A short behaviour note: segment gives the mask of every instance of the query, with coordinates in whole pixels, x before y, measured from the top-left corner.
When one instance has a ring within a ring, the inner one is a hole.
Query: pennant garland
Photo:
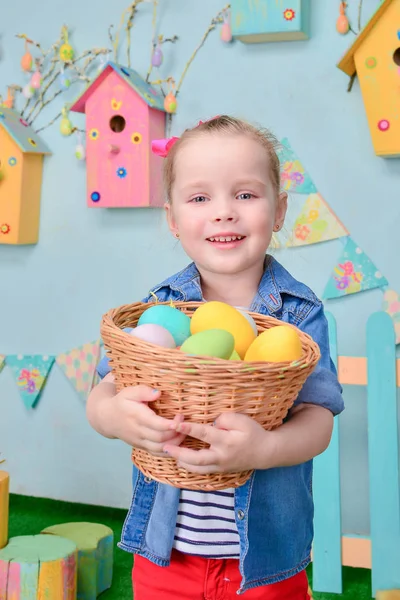
[[[302,208],[295,218],[291,218],[294,209],[290,205],[288,217],[292,234],[286,244],[281,238],[274,241],[274,248],[304,246],[347,237],[344,249],[325,287],[323,295],[324,300],[337,298],[376,288],[385,288],[389,283],[371,260],[355,243],[350,236],[350,233],[318,191],[306,169],[292,148],[287,138],[283,138],[278,153],[281,169],[281,186],[283,190],[303,195],[305,199]],[[384,297],[383,308],[392,318],[396,335],[396,344],[400,343],[400,298],[394,290],[388,290]]]
[[[287,243],[287,247],[294,246],[303,246],[331,240],[343,237],[348,236],[349,232],[340,221],[330,207],[319,193],[313,193],[307,197],[300,213],[295,221],[291,238]]]
[[[56,361],[59,366],[70,381],[81,398],[85,402],[93,386],[96,373],[96,368],[100,355],[100,339],[99,341],[87,343],[68,352],[57,356]]]
[[[326,286],[323,296],[324,299],[331,299],[372,289],[384,287],[388,285],[387,279],[383,276],[368,256],[355,244],[350,236],[347,240],[345,247],[336,265]]]
[[[51,368],[54,362],[54,357],[38,355],[9,355],[6,360],[14,375],[22,399],[27,409],[33,408],[39,398],[46,381]]]
[[[384,296],[382,309],[391,317],[394,325],[396,340],[396,344],[400,344],[400,298],[396,291],[389,289],[385,291]]]
[[[281,139],[281,148],[278,149],[278,156],[281,166],[281,186],[283,190],[304,194],[316,193],[317,190],[311,178],[298,158],[291,147],[287,138]]]

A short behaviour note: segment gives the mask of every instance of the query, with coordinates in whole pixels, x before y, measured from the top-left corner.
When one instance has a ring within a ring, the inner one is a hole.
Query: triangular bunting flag
[[[310,176],[306,171],[303,165],[293,151],[287,138],[285,138],[281,142],[282,147],[278,149],[278,155],[281,166],[281,185],[284,190],[304,194],[316,193],[317,190]]]
[[[389,285],[386,278],[382,275],[367,255],[355,244],[353,240],[349,237],[342,253],[333,271],[324,291],[323,299],[331,299]]]
[[[70,381],[83,401],[86,402],[88,395],[92,388],[96,372],[96,368],[100,354],[100,341],[87,343],[68,352],[57,355],[56,362]]]
[[[400,344],[400,298],[396,291],[392,290],[386,290],[384,294],[383,305],[382,307],[384,311],[388,313],[391,318],[392,318],[395,331],[396,340],[396,344]]]
[[[340,221],[330,207],[319,193],[313,193],[307,197],[300,213],[296,218],[291,236],[287,243],[287,247],[308,245],[335,239],[349,235],[348,231]]]
[[[6,364],[12,369],[22,400],[27,408],[33,408],[38,400],[54,361],[54,357],[50,356],[34,355],[10,355],[6,357]]]
[[[5,355],[1,355],[0,353],[0,372],[1,372],[4,366],[5,362]]]

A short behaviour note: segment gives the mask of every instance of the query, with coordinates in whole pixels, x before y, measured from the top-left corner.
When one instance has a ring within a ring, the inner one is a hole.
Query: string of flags
[[[101,342],[98,340],[93,342],[89,342],[57,356],[35,355],[0,355],[0,372],[5,365],[10,368],[19,391],[22,401],[27,409],[34,408],[38,401],[44,388],[53,365],[57,364],[71,384],[82,401],[85,402],[89,393],[98,380],[96,368],[100,358],[101,350]]]
[[[288,215],[290,233],[288,241],[284,242],[282,238],[278,238],[277,247],[293,247],[304,246],[339,239],[343,241],[343,249],[333,268],[322,295],[324,300],[329,300],[377,288],[381,288],[384,293],[382,308],[392,318],[396,336],[396,344],[400,344],[400,298],[396,291],[389,289],[388,281],[374,263],[355,242],[349,232],[317,189],[310,175],[292,148],[288,139],[281,139],[281,147],[279,151],[279,158],[281,166],[281,185],[284,190],[293,193],[293,199]]]

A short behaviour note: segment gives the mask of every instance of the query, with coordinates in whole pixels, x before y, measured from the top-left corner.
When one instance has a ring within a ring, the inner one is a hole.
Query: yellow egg
[[[191,333],[194,334],[210,329],[222,329],[228,331],[233,335],[235,342],[235,349],[239,356],[243,359],[250,345],[256,337],[255,333],[250,323],[240,312],[230,305],[216,301],[211,301],[203,304],[194,312],[191,321]]]
[[[299,360],[302,355],[302,346],[300,338],[297,332],[294,328],[283,325],[274,327],[261,333],[253,342],[246,353],[245,358],[246,361],[283,362]]]

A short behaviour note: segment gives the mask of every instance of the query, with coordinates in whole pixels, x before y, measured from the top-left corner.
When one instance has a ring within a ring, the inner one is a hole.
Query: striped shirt
[[[187,490],[181,490],[174,542],[174,548],[181,552],[211,558],[239,558],[240,545],[239,536],[235,522],[234,501],[234,489],[230,488],[225,490],[210,492]]]

